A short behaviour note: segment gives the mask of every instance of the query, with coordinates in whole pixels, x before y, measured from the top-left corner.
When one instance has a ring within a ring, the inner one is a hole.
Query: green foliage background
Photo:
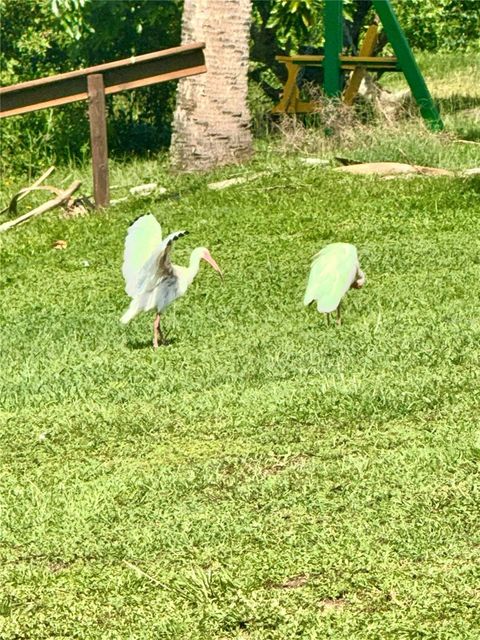
[[[480,3],[476,0],[410,0],[406,2],[402,0],[395,0],[394,7],[404,30],[410,42],[418,49],[428,51],[443,51],[476,50],[480,49]]]
[[[1,84],[6,85],[180,44],[182,0],[164,0],[160,2],[139,0],[0,0],[1,22]],[[88,151],[88,126],[85,103],[76,104],[9,119],[2,123],[1,158],[3,172],[35,170],[49,162],[64,162],[70,159],[81,159]],[[256,111],[265,109],[266,83],[282,71],[275,66],[274,54],[294,51],[302,44],[321,45],[323,0],[253,0],[251,92]],[[132,92],[123,93],[109,98],[109,142],[111,154],[144,154],[168,146],[176,83],[172,82]],[[393,2],[408,37],[414,47],[426,50],[474,49],[480,43],[480,6],[476,0],[411,0]],[[345,12],[351,13],[355,0],[345,0]]]
[[[1,20],[1,83],[5,85],[45,76],[178,45],[180,41],[182,3],[176,0],[168,0],[163,2],[102,0],[0,0]],[[72,158],[81,159],[89,149],[89,134],[85,102],[68,105],[8,119],[2,123],[2,157],[4,169],[22,170],[39,167],[48,162],[65,162]],[[168,144],[175,93],[175,83],[165,83],[133,92],[125,92],[108,98],[109,147],[112,155],[150,152]]]

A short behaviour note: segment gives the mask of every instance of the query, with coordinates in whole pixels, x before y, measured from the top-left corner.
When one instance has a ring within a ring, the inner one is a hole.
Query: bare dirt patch
[[[322,611],[322,613],[327,614],[339,611],[345,607],[347,603],[345,599],[340,597],[341,598],[337,598],[331,599],[332,598],[327,598],[321,601],[320,601],[319,605]]]
[[[308,583],[309,579],[309,574],[298,574],[298,575],[288,578],[284,581],[279,583],[272,583],[267,586],[278,589],[292,589],[299,588],[304,586]]]

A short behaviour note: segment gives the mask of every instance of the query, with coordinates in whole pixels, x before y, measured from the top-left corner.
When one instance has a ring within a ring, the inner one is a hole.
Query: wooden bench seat
[[[352,71],[343,94],[343,102],[348,105],[352,104],[358,91],[362,79],[366,71],[381,72],[394,72],[401,71],[397,58],[390,56],[386,57],[372,56],[378,37],[378,26],[375,22],[368,29],[358,56],[344,55],[339,55],[340,68],[345,71]],[[318,110],[320,106],[319,101],[301,101],[297,81],[298,73],[302,67],[323,67],[325,55],[318,55],[302,54],[289,56],[276,56],[276,60],[286,65],[288,75],[284,87],[282,98],[278,104],[273,107],[272,113],[310,113]]]
[[[401,71],[396,58],[392,57],[356,56],[340,56],[340,60],[341,68],[345,70],[353,70],[359,66],[363,66],[370,71]],[[324,55],[295,55],[293,56],[276,56],[276,60],[283,63],[292,63],[301,66],[313,67],[318,66],[323,66]]]

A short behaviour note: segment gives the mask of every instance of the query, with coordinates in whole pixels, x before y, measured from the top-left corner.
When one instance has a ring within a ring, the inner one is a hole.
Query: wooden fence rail
[[[0,118],[18,115],[41,109],[58,106],[79,100],[89,100],[89,113],[95,201],[97,207],[109,206],[108,159],[105,114],[105,95],[207,72],[204,55],[205,43],[194,43],[186,45],[107,63],[87,68],[25,82],[0,88]]]

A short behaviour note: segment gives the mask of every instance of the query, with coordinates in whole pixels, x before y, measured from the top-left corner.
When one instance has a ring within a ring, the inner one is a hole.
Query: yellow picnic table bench
[[[378,24],[372,24],[368,29],[358,56],[344,55],[339,56],[341,70],[352,72],[343,93],[343,100],[345,104],[351,105],[358,92],[359,87],[366,71],[401,71],[396,57],[390,56],[386,57],[372,56],[378,37]],[[285,64],[288,74],[284,87],[283,94],[279,103],[273,107],[272,113],[309,113],[318,110],[319,105],[318,101],[300,101],[300,93],[297,81],[298,74],[302,67],[314,67],[323,66],[325,55],[304,55],[300,54],[289,56],[276,56],[276,60]]]
[[[369,26],[358,54],[353,56],[343,55],[344,35],[343,0],[324,0],[324,55],[308,55],[278,56],[277,60],[287,66],[288,75],[280,102],[272,109],[273,113],[307,113],[318,109],[321,105],[314,102],[301,102],[298,84],[299,68],[307,66],[323,66],[323,88],[327,97],[333,98],[340,97],[342,92],[342,71],[352,71],[343,92],[343,101],[347,104],[352,104],[366,71],[401,71],[405,77],[413,96],[426,123],[432,131],[441,131],[444,127],[438,108],[430,93],[407,39],[402,29],[390,0],[371,0],[376,15],[373,23]],[[396,57],[374,57],[378,36],[378,26],[380,22]]]

